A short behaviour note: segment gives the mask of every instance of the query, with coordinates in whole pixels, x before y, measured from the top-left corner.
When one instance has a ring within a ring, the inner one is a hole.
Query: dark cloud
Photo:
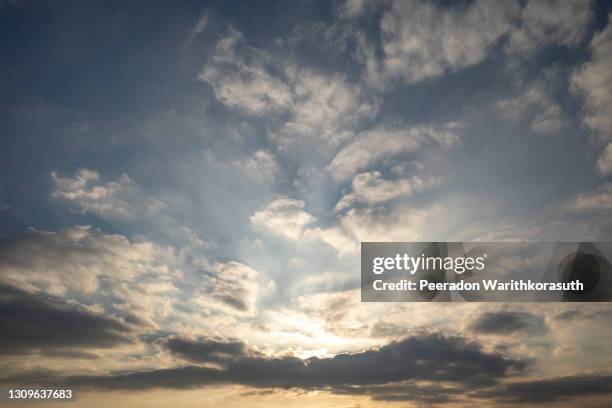
[[[34,295],[17,288],[5,285],[0,285],[0,350],[0,354],[22,354],[38,352],[43,352],[63,353],[65,357],[74,352],[73,348],[106,348],[131,342],[130,333],[132,329],[121,321],[96,314],[81,307],[52,297],[40,295]]]
[[[188,366],[156,370],[95,376],[74,376],[54,380],[71,386],[116,390],[127,390],[161,388],[184,389],[221,384],[239,384],[262,389],[321,389],[340,394],[367,395],[375,399],[394,401],[404,400],[425,402],[430,404],[448,401],[457,394],[493,385],[524,368],[524,363],[493,353],[487,353],[476,343],[471,343],[460,337],[450,337],[437,334],[422,334],[378,348],[351,354],[339,354],[330,358],[311,358],[304,360],[293,357],[282,357],[268,358],[248,350],[244,345],[236,342],[221,342],[208,340],[194,341],[175,338],[167,339],[163,343],[167,350],[183,358],[196,362],[214,361],[218,368],[203,366]],[[50,380],[42,376],[43,383]]]
[[[554,402],[581,397],[612,395],[612,374],[586,374],[538,380],[532,380],[507,383],[498,387],[489,390],[485,390],[474,393],[474,396],[483,398],[494,398],[506,403],[521,403]]]
[[[189,361],[196,362],[207,362],[222,361],[234,357],[244,355],[246,350],[244,343],[240,342],[224,342],[211,340],[201,341],[196,341],[179,338],[168,338],[164,343],[165,348],[172,353]]]
[[[216,300],[217,299],[229,307],[234,309],[240,312],[247,312],[249,309],[249,304],[241,297],[246,295],[246,291],[239,291],[238,293],[215,296]]]
[[[406,382],[382,385],[364,386],[357,386],[337,387],[335,392],[350,395],[366,395],[377,401],[409,401],[422,403],[428,406],[438,404],[443,404],[455,400],[466,393],[465,387],[449,384],[420,384],[414,381],[408,381]]]
[[[545,329],[544,321],[541,317],[525,312],[519,312],[502,311],[498,312],[486,312],[482,314],[470,325],[470,329],[479,334],[506,334],[537,329],[541,330]]]
[[[225,362],[223,375],[229,381],[258,387],[303,388],[318,388],[341,385],[360,385],[383,384],[411,379],[438,381],[447,381],[480,385],[493,383],[498,378],[503,377],[513,370],[522,368],[522,363],[494,354],[486,354],[476,343],[469,343],[458,337],[447,337],[436,334],[429,334],[407,338],[401,341],[391,343],[383,347],[352,354],[339,354],[331,358],[311,358],[304,360],[293,357],[266,358],[259,355],[245,354],[248,349],[239,347],[237,343],[227,343],[223,345],[213,340],[199,343],[176,339],[170,341],[167,347],[184,357],[189,356],[193,362],[205,360],[212,354],[222,351],[233,358]]]
[[[68,359],[72,359],[93,360],[101,358],[98,354],[81,351],[75,350],[55,350],[51,351],[47,351],[43,354],[48,358]]]

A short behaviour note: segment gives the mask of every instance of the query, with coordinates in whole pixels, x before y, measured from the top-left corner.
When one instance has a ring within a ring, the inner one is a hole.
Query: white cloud
[[[263,209],[255,212],[250,218],[252,224],[262,229],[277,235],[283,236],[292,240],[296,240],[300,238],[305,227],[316,220],[312,215],[303,210],[305,204],[303,201],[289,198],[279,198],[271,202]]]
[[[73,289],[87,293],[92,293],[97,290],[101,279],[111,279],[124,282],[129,282],[146,273],[168,276],[179,276],[180,272],[170,266],[174,255],[171,249],[162,247],[150,242],[132,242],[122,235],[108,235],[98,230],[94,230],[89,227],[74,227],[57,232],[50,232],[31,229],[17,239],[7,242],[0,251],[0,279],[29,290],[36,289],[56,294],[64,293],[68,289]]]
[[[506,51],[510,53],[528,52],[549,44],[577,46],[584,37],[592,16],[590,2],[578,0],[566,1],[557,0],[529,1],[524,3],[509,1],[498,3],[482,0],[459,4],[441,5],[434,2],[398,0],[379,4],[386,8],[380,21],[380,51],[372,40],[368,40],[364,30],[356,33],[358,59],[364,64],[366,81],[375,88],[387,88],[394,80],[410,84],[478,64],[484,60],[497,43],[507,38]],[[339,9],[340,18],[356,18],[362,15],[366,7],[359,1],[344,2]]]
[[[511,20],[519,11],[515,4],[510,2],[495,3],[478,0],[467,6],[462,5],[447,7],[439,6],[432,2],[412,1],[395,1],[383,16],[380,25],[382,40],[383,60],[378,70],[382,73],[374,76],[372,54],[364,54],[365,59],[370,65],[370,79],[398,79],[408,83],[412,83],[470,66],[481,62],[485,57],[487,50],[504,34],[509,30]]]
[[[590,21],[592,17],[591,2],[584,0],[530,0],[521,10],[519,27],[512,31],[508,46],[508,52],[519,52],[532,51],[539,47],[549,44],[557,44],[569,46],[577,46],[584,37]]]
[[[561,107],[552,98],[547,91],[542,80],[530,85],[528,89],[513,98],[503,99],[497,103],[497,108],[500,116],[508,120],[516,122],[525,116],[529,116],[536,112],[535,116],[531,117],[530,127],[533,132],[542,133],[554,134],[568,127],[568,123],[564,117]]]
[[[341,226],[337,225],[326,228],[310,228],[305,230],[304,237],[311,242],[321,241],[333,248],[339,256],[354,255],[359,249],[360,243],[347,233]]]
[[[370,208],[356,209],[351,209],[339,218],[337,225],[326,228],[306,228],[303,233],[303,237],[308,241],[321,241],[332,247],[340,257],[353,256],[359,251],[361,242],[368,241],[379,241],[383,242],[396,241],[417,241],[422,240],[436,228],[436,221],[432,216],[433,210],[421,210],[404,205],[400,205],[388,210],[383,210]]]
[[[293,72],[291,85],[295,96],[289,111],[292,116],[280,131],[281,143],[286,144],[297,138],[306,137],[316,137],[333,144],[350,139],[353,135],[355,125],[363,118],[368,117],[375,113],[377,108],[375,104],[363,101],[362,93],[358,87],[351,85],[340,75],[326,76],[307,70]]]
[[[330,164],[328,168],[336,180],[343,180],[352,176],[359,170],[364,169],[380,160],[385,159],[402,154],[420,151],[427,144],[433,142],[443,147],[449,147],[460,141],[455,131],[456,122],[443,127],[435,127],[419,126],[407,129],[395,130],[380,129],[364,132],[342,148]]]
[[[403,205],[396,206],[389,210],[382,211],[369,208],[365,209],[351,209],[338,218],[337,224],[324,228],[309,226],[316,220],[314,216],[304,210],[305,203],[300,200],[281,198],[273,201],[261,210],[254,213],[251,219],[252,224],[275,235],[303,245],[318,242],[322,242],[332,247],[340,256],[351,255],[358,251],[360,242],[365,241],[403,241],[420,240],[425,232],[425,228],[427,219],[433,210],[420,210]],[[436,223],[432,221],[430,230],[435,230]]]
[[[315,138],[328,142],[335,143],[352,137],[354,129],[360,120],[375,113],[377,108],[376,103],[367,101],[359,87],[349,84],[341,74],[329,75],[307,69],[299,68],[286,61],[286,56],[282,59],[247,44],[242,34],[235,30],[231,30],[229,35],[218,42],[208,64],[203,67],[198,78],[209,83],[213,87],[217,99],[229,107],[258,116],[274,114],[281,125],[273,133],[280,141],[281,145],[285,146],[303,137]]]
[[[570,203],[570,208],[577,210],[602,209],[612,209],[612,183],[609,182],[602,185],[594,191],[580,194]]]
[[[158,200],[145,196],[135,183],[125,173],[117,180],[106,183],[102,182],[98,173],[85,169],[77,170],[74,177],[61,177],[55,172],[51,173],[54,189],[52,193],[52,198],[74,204],[80,212],[94,214],[104,218],[120,218],[131,217],[139,213],[154,211],[164,208],[165,204]]]
[[[96,307],[109,313],[136,318],[152,328],[157,329],[189,330],[200,325],[206,325],[217,316],[253,315],[255,311],[259,274],[248,266],[238,262],[210,263],[200,252],[195,254],[182,246],[180,251],[172,247],[165,247],[149,241],[135,241],[118,234],[106,234],[99,230],[77,226],[57,232],[51,232],[32,229],[14,239],[6,240],[0,248],[0,283],[13,285],[34,293],[41,292],[72,299],[85,299]],[[199,321],[184,320],[183,311],[175,307],[180,301],[187,309],[196,308]],[[194,298],[184,299],[187,293],[186,284],[195,292]]]
[[[381,211],[369,208],[365,209],[352,209],[348,211],[346,215],[341,218],[340,224],[344,231],[350,236],[354,238],[356,242],[373,241],[418,241],[423,238],[428,221],[435,221],[430,216],[430,211],[417,209],[403,205],[394,208],[390,211]]]
[[[200,80],[208,82],[213,88],[217,99],[230,107],[242,110],[248,113],[260,115],[285,110],[292,100],[291,90],[281,79],[274,77],[267,72],[265,65],[265,56],[256,49],[245,44],[243,34],[234,29],[230,29],[230,34],[218,42],[211,56],[211,60],[202,70],[198,76]]]
[[[352,192],[342,197],[335,207],[335,211],[340,211],[351,206],[356,202],[365,203],[369,205],[381,203],[403,196],[409,195],[415,192],[432,186],[440,182],[439,178],[422,179],[420,176],[414,176],[406,179],[392,180],[385,180],[379,171],[374,171],[357,174],[353,179],[352,184]]]
[[[248,177],[265,181],[278,179],[280,167],[274,155],[270,151],[264,150],[257,150],[252,156],[245,160],[240,161],[238,160],[230,163],[240,169],[243,174]]]
[[[305,204],[302,200],[284,198],[280,198],[272,201],[262,209],[254,213],[250,219],[251,223],[255,226],[274,235],[285,238],[291,241],[303,243],[323,242],[331,246],[340,254],[352,253],[358,248],[357,244],[352,237],[348,236],[342,228],[335,226],[323,229],[318,227],[308,226],[317,220],[315,217],[304,210]]]

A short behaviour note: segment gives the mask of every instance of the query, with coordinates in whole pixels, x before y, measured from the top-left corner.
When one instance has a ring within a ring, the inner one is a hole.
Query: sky
[[[0,0],[0,386],[69,386],[78,391],[75,407],[305,406],[310,407],[514,406],[529,405],[604,407],[612,398],[612,308],[604,303],[503,304],[360,303],[360,251],[362,241],[611,241],[612,233],[612,4],[605,1],[409,1],[391,0],[220,2],[100,2]]]

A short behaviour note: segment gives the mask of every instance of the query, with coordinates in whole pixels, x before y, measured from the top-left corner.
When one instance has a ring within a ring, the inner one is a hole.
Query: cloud
[[[569,46],[578,46],[587,33],[588,25],[592,18],[591,2],[580,0],[530,0],[521,10],[519,26],[511,32],[507,49],[510,53],[519,52],[530,52],[545,45],[554,44]]]
[[[569,125],[563,114],[562,110],[559,104],[553,100],[546,90],[543,82],[539,81],[529,86],[524,92],[512,98],[504,99],[498,102],[497,106],[500,116],[508,120],[516,122],[526,115],[530,121],[530,127],[533,132],[540,133],[554,134],[568,127]]]
[[[245,344],[238,341],[222,341],[207,339],[192,340],[178,337],[172,337],[163,342],[164,347],[171,353],[184,359],[196,363],[202,363],[223,361],[238,356],[246,355],[247,350]]]
[[[333,248],[339,256],[353,256],[359,249],[359,242],[352,236],[340,225],[338,225],[325,228],[309,228],[304,231],[304,238],[310,242],[319,241],[323,242]]]
[[[352,395],[369,395],[374,401],[397,402],[413,402],[423,406],[433,406],[460,401],[462,396],[465,392],[464,388],[453,385],[444,384],[437,384],[433,385],[425,383],[405,382],[396,384],[356,387],[345,387],[342,393]]]
[[[200,347],[206,353],[211,349],[223,348],[231,357],[218,362],[221,368],[190,366],[111,375],[89,376],[75,376],[62,379],[65,384],[106,389],[135,389],[168,388],[184,389],[219,384],[239,384],[259,388],[276,388],[323,389],[338,393],[359,394],[362,387],[403,382],[425,381],[440,384],[452,384],[465,389],[475,389],[492,385],[524,368],[524,363],[506,357],[500,354],[485,352],[478,343],[467,342],[464,338],[435,334],[421,334],[391,343],[379,348],[350,354],[346,353],[327,358],[314,357],[304,360],[294,357],[268,357],[247,355],[240,347],[212,344],[208,342],[183,344],[178,347],[181,357],[188,348],[187,356],[198,359]]]
[[[231,107],[242,110],[247,113],[258,115],[283,111],[291,101],[291,89],[280,79],[276,78],[268,73],[265,66],[266,56],[256,49],[245,44],[243,34],[230,27],[229,34],[218,42],[211,56],[211,60],[200,72],[197,78],[208,83],[212,86],[216,96],[221,102]]]
[[[43,295],[35,295],[11,286],[0,284],[0,330],[3,334],[0,338],[0,354],[27,354],[39,352],[46,353],[59,353],[64,357],[70,357],[70,353],[76,353],[74,357],[81,357],[77,349],[86,348],[107,348],[133,342],[134,328],[123,322],[91,311],[79,305],[55,298]]]
[[[612,61],[612,24],[608,23],[605,28],[594,36],[589,46],[591,53],[591,59],[573,72],[571,79],[571,89],[584,95],[585,101],[585,115],[584,120],[588,127],[595,131],[599,132],[604,140],[612,139],[612,93],[608,90],[612,81],[612,74],[608,69]],[[612,20],[609,14],[608,19]]]
[[[612,173],[612,143],[608,143],[599,159],[597,161],[596,165],[598,170],[600,174],[605,175]]]
[[[433,208],[426,210],[413,208],[405,205],[397,205],[389,209],[379,208],[352,208],[340,217],[335,225],[324,228],[309,225],[316,221],[315,217],[304,210],[305,203],[301,200],[282,198],[273,201],[261,210],[255,212],[251,217],[251,223],[262,230],[279,237],[285,238],[301,245],[322,242],[330,246],[341,256],[352,255],[359,250],[359,243],[365,241],[413,241],[422,238],[426,229],[424,225],[429,225],[431,232],[437,227],[432,213],[437,209]]]
[[[593,191],[579,194],[569,205],[570,209],[579,210],[604,209],[612,209],[612,183],[608,182],[603,184]]]
[[[578,46],[587,33],[588,23],[592,20],[591,2],[578,0],[568,1],[551,0],[519,2],[509,1],[494,5],[486,1],[478,0],[473,2],[447,5],[422,1],[394,1],[377,3],[384,9],[379,27],[380,45],[366,36],[367,29],[359,30],[354,34],[357,44],[357,57],[364,67],[364,78],[373,88],[386,89],[395,81],[411,84],[460,70],[480,63],[493,53],[499,43],[506,43],[505,51],[511,55],[529,52],[550,44],[572,47]],[[367,5],[359,1],[346,1],[339,6],[338,13],[342,19],[357,19],[362,17],[366,9],[374,7],[372,3]]]
[[[277,125],[272,133],[283,148],[294,142],[299,142],[301,138],[312,138],[331,143],[336,143],[351,138],[355,128],[359,121],[376,113],[377,107],[376,102],[368,101],[359,87],[348,83],[344,76],[339,74],[327,75],[312,69],[298,67],[290,62],[291,58],[286,56],[279,57],[247,44],[242,33],[230,28],[229,34],[218,42],[209,61],[202,69],[198,78],[209,83],[212,87],[218,100],[229,107],[247,114],[275,119]]]
[[[608,24],[603,30],[595,35],[590,43],[591,59],[573,72],[571,79],[570,89],[574,92],[583,96],[585,103],[583,120],[588,127],[599,135],[602,141],[609,142],[597,163],[597,168],[601,174],[609,174],[612,170],[612,148],[610,142],[612,138],[612,90],[612,74],[609,68],[612,63],[612,13],[608,17]]]
[[[137,276],[147,273],[157,273],[161,275],[171,276],[177,272],[168,266],[173,255],[171,250],[149,242],[130,242],[126,237],[119,235],[108,235],[88,227],[73,227],[57,232],[51,232],[32,229],[17,237],[0,242],[0,281],[31,290],[42,290],[55,295],[65,293],[69,288],[91,294],[97,290],[101,279],[111,278],[123,281],[133,281]]]
[[[165,204],[158,200],[144,196],[136,184],[124,173],[118,180],[105,183],[101,182],[99,174],[93,171],[85,169],[79,169],[73,177],[61,177],[55,172],[51,173],[54,189],[51,196],[58,200],[74,204],[81,213],[91,213],[104,218],[129,218],[143,212],[152,212],[164,208]]]
[[[380,22],[380,31],[382,39],[382,60],[378,64],[374,59],[376,54],[372,51],[364,53],[367,47],[362,44],[362,55],[368,69],[367,81],[376,86],[384,86],[391,80],[398,80],[410,84],[477,64],[484,59],[489,48],[494,44],[510,29],[511,19],[519,13],[518,7],[513,2],[504,2],[500,5],[484,1],[475,1],[469,4],[450,7],[439,6],[435,3],[419,1],[408,2],[402,1],[393,1],[389,10],[385,12]]]
[[[278,179],[280,172],[280,166],[275,157],[271,152],[261,149],[254,152],[252,156],[244,160],[238,160],[230,162],[239,169],[246,176],[257,180],[268,181],[272,181]]]
[[[187,44],[192,42],[205,30],[208,24],[209,20],[209,16],[208,11],[204,11],[199,17],[196,22],[191,31],[187,40]]]
[[[563,119],[561,107],[557,103],[552,103],[545,106],[542,112],[537,115],[533,120],[531,124],[531,129],[536,132],[545,133],[557,133],[567,127],[567,122]]]
[[[342,197],[335,207],[334,211],[340,211],[353,205],[354,202],[361,202],[369,205],[383,203],[399,197],[409,195],[413,193],[430,187],[440,182],[440,178],[430,178],[425,180],[418,176],[414,176],[408,179],[390,180],[383,179],[381,173],[376,171],[357,174],[353,179],[352,184],[352,192]]]
[[[270,202],[267,206],[260,210],[255,212],[250,218],[250,222],[254,225],[273,234],[283,236],[294,241],[300,238],[305,227],[316,220],[312,215],[304,211],[305,204],[303,201],[289,198],[279,198]]]
[[[436,223],[435,208],[425,209],[419,209],[401,204],[388,209],[380,208],[352,208],[339,218],[338,227],[346,237],[350,238],[351,246],[344,245],[335,247],[339,253],[349,253],[359,250],[359,242],[372,241],[390,242],[415,241],[423,239],[425,233],[435,235]]]
[[[332,144],[336,144],[352,138],[357,124],[363,119],[371,116],[378,110],[376,103],[365,101],[364,96],[358,87],[348,83],[342,75],[325,76],[308,70],[292,70],[292,85],[295,97],[290,111],[292,115],[290,120],[284,124],[280,131],[281,144],[285,145],[293,140],[306,137],[317,138]]]
[[[478,63],[484,58],[486,48],[500,37],[505,32],[509,10],[508,6],[494,7],[486,2],[477,2],[464,9],[444,9],[430,3],[408,2],[394,2],[391,9],[381,20],[381,29],[383,33],[385,57],[384,62],[385,69],[393,76],[401,77],[408,82],[414,82],[430,77],[440,75],[446,70],[453,70]]]
[[[392,130],[380,129],[364,132],[342,148],[328,166],[329,171],[336,180],[343,180],[352,176],[359,170],[365,169],[383,159],[388,159],[403,154],[417,152],[430,143],[443,147],[451,147],[460,140],[456,133],[457,123],[450,123],[441,127],[420,126],[399,130]]]
[[[596,309],[592,307],[588,309],[582,308],[573,308],[565,310],[559,313],[552,318],[559,321],[560,321],[565,325],[568,321],[586,322],[590,320],[599,320],[597,319],[607,320],[612,314],[612,309],[606,306],[600,309]]]
[[[238,262],[209,262],[202,253],[193,253],[191,248],[184,246],[179,251],[172,247],[164,247],[149,241],[132,241],[121,235],[104,233],[89,227],[74,227],[57,232],[40,231],[32,229],[23,234],[0,242],[0,283],[8,284],[34,293],[49,294],[92,304],[109,314],[120,316],[143,327],[143,332],[154,330],[170,330],[181,333],[192,330],[196,326],[209,324],[208,320],[220,316],[232,318],[239,316],[250,316],[255,315],[259,281],[259,274],[248,266]]]
[[[544,328],[544,324],[543,319],[538,316],[525,312],[503,311],[487,312],[483,313],[470,325],[469,329],[478,334],[497,335],[508,335],[514,333]]]
[[[568,401],[581,402],[587,397],[612,395],[612,375],[604,373],[598,374],[588,374],[583,374],[570,376],[510,382],[491,390],[485,390],[476,392],[474,396],[479,397],[494,398],[505,403],[539,403]]]
[[[203,306],[209,308],[219,308],[229,313],[235,313],[251,315],[255,314],[255,309],[258,290],[258,286],[257,279],[259,275],[256,271],[248,266],[238,262],[230,262],[226,263],[216,263],[207,273],[205,284],[205,294],[198,298],[197,302]]]
[[[353,18],[362,15],[364,11],[368,8],[368,5],[373,3],[365,0],[346,0],[338,4],[338,12],[342,18]]]

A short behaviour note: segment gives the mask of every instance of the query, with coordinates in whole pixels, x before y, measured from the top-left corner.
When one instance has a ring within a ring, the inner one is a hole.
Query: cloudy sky
[[[360,304],[359,245],[361,241],[612,241],[612,5],[605,1],[450,1],[86,2],[0,0],[0,386],[67,386],[78,389],[76,407],[310,406],[315,407],[475,406],[540,404],[603,407],[612,399],[612,308],[605,304]]]

